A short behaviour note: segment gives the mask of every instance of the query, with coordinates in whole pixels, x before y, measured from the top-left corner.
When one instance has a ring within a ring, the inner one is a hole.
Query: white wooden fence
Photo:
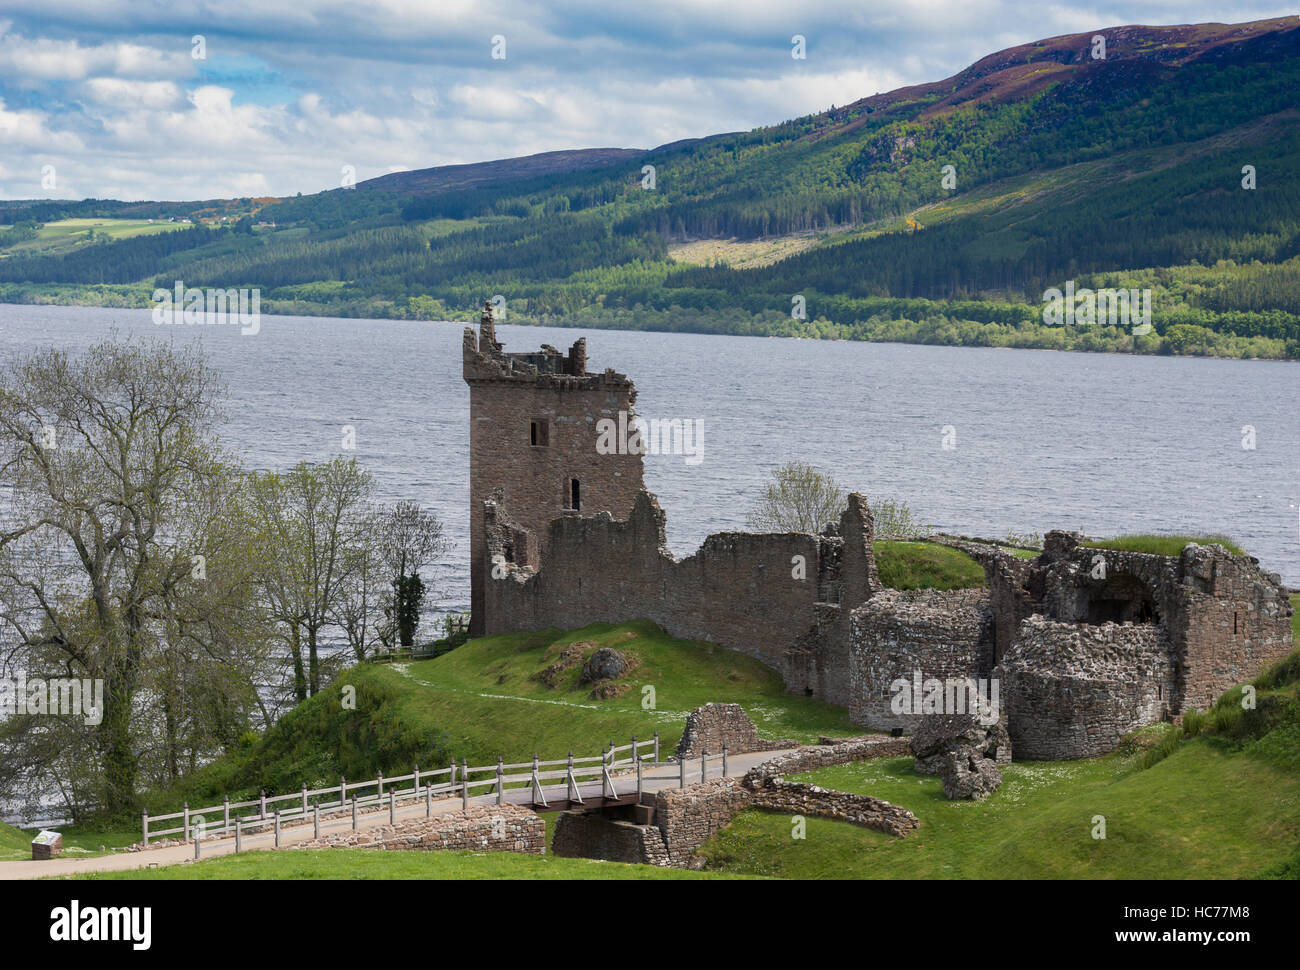
[[[142,843],[147,846],[150,839],[179,835],[195,844],[196,858],[202,839],[234,837],[239,852],[244,832],[273,826],[278,847],[282,823],[313,819],[318,838],[321,818],[351,813],[354,829],[361,809],[389,807],[390,822],[396,822],[397,805],[424,798],[427,814],[432,814],[432,799],[459,795],[467,809],[470,799],[495,792],[497,805],[504,802],[506,789],[528,787],[532,805],[550,807],[545,794],[546,782],[564,783],[565,801],[582,804],[580,781],[599,778],[602,798],[619,797],[612,773],[635,766],[638,797],[646,780],[677,780],[681,788],[686,786],[687,761],[681,760],[673,774],[645,774],[647,768],[661,768],[658,732],[650,739],[616,747],[612,741],[599,756],[562,759],[506,764],[499,758],[495,765],[472,767],[452,761],[446,769],[422,770],[417,765],[411,774],[350,783],[341,777],[338,785],[312,790],[304,784],[301,791],[267,798],[264,791],[257,800],[234,802],[225,797],[222,804],[194,810],[186,803],[182,812],[150,816],[142,812]],[[728,771],[725,745],[719,755],[700,755],[701,780],[707,780],[709,762],[721,762],[722,776]],[[158,829],[156,824],[179,821],[178,827]],[[476,795],[470,794],[477,789],[487,789]]]

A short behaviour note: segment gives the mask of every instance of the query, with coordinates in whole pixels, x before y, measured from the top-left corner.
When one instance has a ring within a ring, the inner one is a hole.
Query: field
[[[97,240],[120,240],[189,228],[187,224],[143,219],[71,218],[45,224],[38,230],[35,238],[9,247],[5,252],[17,255],[56,255],[67,252]]]

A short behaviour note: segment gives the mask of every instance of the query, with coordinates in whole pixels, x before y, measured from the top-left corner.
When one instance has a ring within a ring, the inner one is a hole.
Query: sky
[[[649,148],[675,140],[773,124],[909,84],[943,79],[996,50],[1037,39],[1119,25],[1246,21],[1297,14],[1296,8],[1237,0],[1056,3],[1039,0],[785,0],[585,0],[545,4],[531,0],[103,0],[0,0],[0,198],[202,199],[310,193],[391,172],[583,147]],[[795,35],[803,36],[803,58],[793,57]]]

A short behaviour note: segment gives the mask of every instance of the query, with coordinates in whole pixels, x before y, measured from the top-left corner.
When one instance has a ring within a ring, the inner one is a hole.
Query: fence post
[[[469,806],[469,794],[468,769],[467,760],[463,758],[461,763],[462,767],[462,806],[463,810],[467,810]]]
[[[142,809],[142,842],[147,848],[149,835],[148,830],[149,817],[146,809]]]
[[[413,794],[418,796],[420,787],[420,769],[418,763],[414,766],[414,785]]]
[[[639,764],[638,757],[639,753],[637,745],[637,739],[635,735],[632,735],[631,754],[634,764]]]
[[[538,776],[539,760],[536,751],[533,759],[530,798],[535,799],[541,795],[541,790],[540,781]]]
[[[200,858],[200,848],[201,840],[198,833],[200,832],[196,831],[192,833],[194,848],[194,859],[197,860]]]
[[[432,813],[432,785],[426,785],[425,788],[426,814],[426,818],[431,817]]]
[[[722,774],[724,778],[728,776],[728,766],[727,747],[725,742],[722,747]]]
[[[242,816],[236,816],[235,841],[235,849],[236,855],[242,851]]]
[[[306,817],[308,808],[308,797],[307,792],[308,790],[305,781],[302,786],[302,814],[304,818]]]
[[[448,798],[454,790],[456,782],[456,764],[453,758],[450,763]]]
[[[643,794],[643,766],[641,757],[637,754],[636,759],[637,787],[638,805]]]
[[[340,778],[340,809],[346,805],[346,782],[345,777],[341,775]]]
[[[707,781],[707,751],[702,749],[701,754],[701,782]]]
[[[230,826],[230,814],[229,797],[226,795],[223,799],[224,815],[223,836],[229,833]]]
[[[382,771],[379,771],[377,777],[377,794],[380,799],[382,799],[383,791],[383,778]]]
[[[654,732],[654,763],[658,764],[660,759],[659,736],[657,729]]]
[[[571,802],[575,799],[576,789],[576,781],[573,775],[573,768],[574,762],[572,749],[568,754],[568,764],[566,780],[567,800]]]
[[[183,835],[182,842],[191,837],[190,826],[190,817],[188,803],[187,801],[183,803],[183,827],[182,831]]]
[[[352,817],[352,827],[355,832],[358,828],[357,801],[357,796],[354,794],[351,801]]]
[[[601,791],[602,801],[608,797],[608,785],[609,769],[613,759],[612,742],[609,748],[602,752]]]
[[[686,788],[686,760],[685,756],[679,757],[679,788]]]
[[[497,804],[500,805],[504,803],[504,780],[503,759],[499,755],[497,767]]]
[[[390,789],[390,825],[396,825],[396,789]]]
[[[260,809],[259,820],[265,820],[266,816],[266,798],[264,789],[260,791]]]
[[[281,842],[281,810],[277,808],[275,812],[274,823],[274,846],[279,849]]]
[[[314,838],[318,840],[320,839],[320,807],[318,802],[313,807],[314,829]]]

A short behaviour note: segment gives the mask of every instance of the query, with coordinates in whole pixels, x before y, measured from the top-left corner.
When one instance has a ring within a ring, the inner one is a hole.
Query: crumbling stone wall
[[[494,806],[472,805],[466,810],[359,831],[347,831],[328,834],[318,839],[283,847],[287,849],[370,848],[397,851],[475,850],[544,854],[546,846],[545,822],[532,811],[517,805],[507,803]]]
[[[679,561],[665,548],[664,515],[653,496],[641,490],[626,521],[601,512],[594,518],[563,517],[550,521],[539,566],[510,566],[501,579],[489,581],[483,595],[486,633],[554,627],[573,629],[597,622],[619,623],[632,618],[649,618],[675,637],[707,640],[756,658],[784,675],[787,688],[842,705],[848,704],[848,613],[869,595],[878,581],[870,545],[871,519],[864,498],[853,495],[839,525],[840,536],[728,533],[709,536],[696,554]],[[512,521],[494,501],[485,502],[484,530],[492,544],[508,540],[493,527]],[[836,581],[828,579],[820,557],[825,549],[834,549]],[[842,602],[821,604],[816,598],[833,589]]]
[[[854,723],[880,730],[899,728],[911,731],[921,713],[894,714],[892,684],[899,679],[911,684],[918,669],[925,679],[988,678],[993,665],[993,620],[985,590],[923,590],[904,592],[886,589],[853,612],[849,660],[849,717]]]
[[[799,742],[792,740],[765,740],[760,738],[756,727],[739,704],[710,703],[692,710],[687,716],[685,729],[675,752],[676,759],[697,758],[703,753],[719,754],[725,746],[729,755],[797,747]]]
[[[764,779],[811,771],[822,768],[877,758],[905,757],[910,751],[908,738],[871,735],[846,740],[827,745],[806,746],[778,755],[751,768],[744,777],[746,787],[753,789]]]
[[[756,807],[778,812],[831,819],[883,831],[902,838],[920,826],[914,813],[877,798],[827,789],[814,785],[772,777],[758,782],[753,792],[753,803]]]
[[[1056,531],[1048,533],[1044,554],[1024,568],[986,568],[995,619],[998,660],[1002,660],[1027,617],[1037,615],[1062,623],[1095,626],[1112,619],[1157,629],[1172,666],[1173,688],[1161,698],[1175,716],[1190,708],[1207,708],[1220,693],[1249,678],[1292,651],[1291,605],[1278,575],[1261,570],[1255,557],[1233,555],[1221,546],[1188,545],[1178,557],[1083,546],[1080,534]]]
[[[1050,760],[1094,757],[1112,751],[1124,735],[1135,728],[1158,721],[1167,715],[1174,686],[1174,672],[1169,652],[1159,630],[1152,624],[1095,625],[1057,623],[1036,615],[1025,620],[1018,636],[997,670],[1006,711],[1006,723],[1017,759]]]

